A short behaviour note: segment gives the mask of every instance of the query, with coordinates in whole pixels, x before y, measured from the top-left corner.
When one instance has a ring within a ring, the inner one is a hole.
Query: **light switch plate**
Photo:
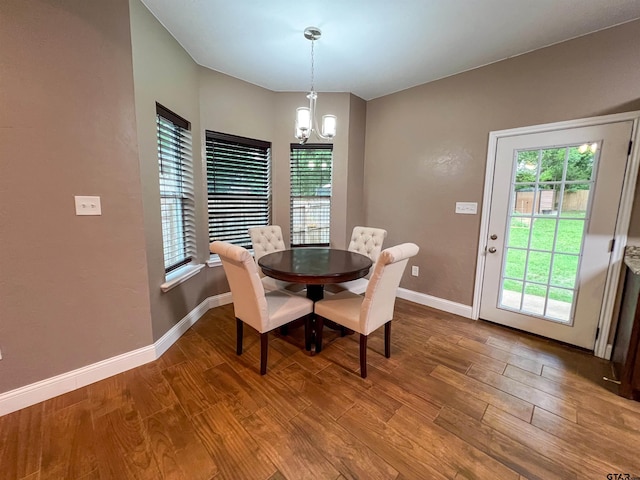
[[[101,202],[99,196],[75,196],[76,215],[101,215]]]
[[[456,202],[456,208],[455,212],[458,214],[477,214],[477,202]]]

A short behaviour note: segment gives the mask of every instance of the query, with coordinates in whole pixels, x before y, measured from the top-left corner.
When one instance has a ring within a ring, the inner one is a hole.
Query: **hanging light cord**
[[[313,93],[314,89],[314,46],[315,40],[312,39],[311,42],[311,90]]]

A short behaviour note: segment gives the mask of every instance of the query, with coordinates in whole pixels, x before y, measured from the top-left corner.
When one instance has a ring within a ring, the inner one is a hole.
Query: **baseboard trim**
[[[214,296],[208,298],[208,309],[214,308],[232,303],[232,296],[231,292],[224,293]]]
[[[4,415],[71,391],[147,363],[156,359],[154,346],[150,345],[117,356],[106,359],[84,367],[52,377],[5,393],[0,396],[0,415]]]
[[[0,416],[7,414],[63,394],[142,365],[157,359],[211,308],[231,303],[231,293],[223,293],[206,299],[189,313],[157,341],[150,345],[103,360],[87,366],[0,394]]]
[[[472,307],[440,298],[402,288],[398,288],[397,293],[397,297],[423,305],[467,318],[472,318]]]
[[[179,322],[154,343],[155,355],[155,360],[163,354],[192,326],[196,323],[199,318],[209,309],[209,298],[207,298],[190,312]]]

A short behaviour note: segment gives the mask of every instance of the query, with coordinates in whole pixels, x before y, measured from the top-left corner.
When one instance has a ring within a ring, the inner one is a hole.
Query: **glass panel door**
[[[584,236],[589,219],[590,193],[593,187],[600,145],[597,141],[552,148],[519,150],[514,151],[513,177],[511,184],[511,202],[507,224],[505,258],[501,281],[499,307],[540,317],[548,320],[570,324],[573,320],[574,306],[577,290],[576,280],[578,276]]]

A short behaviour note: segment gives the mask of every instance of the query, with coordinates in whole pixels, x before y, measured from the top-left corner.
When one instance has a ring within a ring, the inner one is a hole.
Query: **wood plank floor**
[[[259,376],[259,336],[249,328],[245,328],[245,354],[235,356],[235,327],[232,305],[212,309],[159,359],[160,360],[0,418],[0,479],[196,479],[403,479],[607,479],[608,474],[640,475],[640,405],[611,393],[616,386],[602,381],[602,375],[611,376],[610,365],[583,352],[483,322],[475,322],[398,299],[392,334],[392,357],[386,360],[381,329],[369,339],[369,376],[365,381],[358,376],[358,338],[354,335],[339,338],[335,332],[326,331],[326,346],[318,356],[304,352],[302,329],[292,329],[288,337],[271,336],[268,374]]]

